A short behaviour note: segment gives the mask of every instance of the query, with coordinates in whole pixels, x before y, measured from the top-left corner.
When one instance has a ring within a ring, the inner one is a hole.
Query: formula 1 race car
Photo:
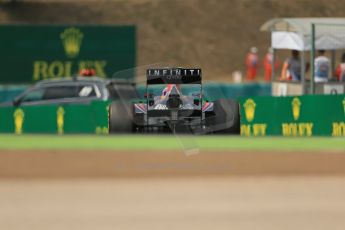
[[[118,104],[114,103],[110,106],[109,124],[110,132],[118,130],[128,130],[130,125],[133,132],[171,132],[201,134],[213,133],[236,134],[240,134],[240,121],[239,104],[233,100],[225,99],[220,99],[213,102],[210,102],[203,98],[202,89],[202,80],[201,69],[164,68],[162,69],[148,69],[146,86],[145,99],[137,103],[132,104],[130,109],[121,108]],[[124,119],[125,113],[126,110],[128,115]],[[118,110],[123,112],[121,117]]]

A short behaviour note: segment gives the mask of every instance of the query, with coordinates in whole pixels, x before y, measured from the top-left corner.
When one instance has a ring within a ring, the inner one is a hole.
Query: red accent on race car
[[[205,102],[205,103],[202,108],[202,111],[205,111],[210,105],[210,103],[209,102]]]
[[[173,88],[175,86],[179,94],[181,94],[180,91],[179,86],[175,84],[167,84],[167,86],[163,89],[162,93],[162,97],[163,96],[169,95]]]
[[[145,113],[147,111],[147,107],[146,104],[135,104],[135,107],[139,109],[140,110]]]

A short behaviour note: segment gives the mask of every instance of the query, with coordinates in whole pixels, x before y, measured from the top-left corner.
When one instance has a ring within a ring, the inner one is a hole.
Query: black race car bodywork
[[[178,132],[198,134],[211,133],[220,133],[239,134],[240,130],[240,120],[239,107],[238,103],[232,100],[222,99],[212,102],[205,100],[202,95],[202,80],[201,69],[164,68],[166,69],[151,69],[147,70],[147,79],[145,99],[138,103],[133,103],[129,108],[125,109],[114,102],[110,109],[110,130],[128,130],[123,128],[131,123],[132,131],[139,132]],[[123,111],[127,110],[128,119],[119,121],[120,117],[124,117],[125,114],[119,115],[119,110]],[[184,88],[192,87],[194,89],[193,93],[183,94]],[[160,93],[152,93],[150,87],[158,88]],[[118,116],[117,120],[112,117]]]
[[[222,133],[239,134],[240,130],[240,121],[239,106],[237,102],[227,99],[222,99],[212,102],[208,101],[203,98],[202,81],[201,69],[197,69],[166,68],[164,69],[151,69],[147,70],[146,95],[144,99],[140,99],[134,83],[119,79],[103,79],[95,77],[78,77],[67,79],[58,79],[42,81],[31,87],[11,102],[0,104],[0,106],[32,106],[50,104],[87,104],[95,100],[110,101],[108,118],[109,122],[109,133],[155,132],[177,132],[203,134],[206,133]],[[184,90],[192,87],[194,90]],[[152,86],[156,91],[151,91]]]

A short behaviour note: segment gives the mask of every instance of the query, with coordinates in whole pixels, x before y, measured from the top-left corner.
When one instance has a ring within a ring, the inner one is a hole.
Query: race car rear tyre
[[[128,133],[132,133],[133,131],[133,117],[131,105],[132,104],[119,101],[115,101],[110,104],[109,109],[108,117],[109,123],[109,133],[121,133],[123,134]]]
[[[215,134],[240,134],[240,116],[239,103],[233,100],[227,99],[220,99],[214,102],[214,110],[215,114],[214,116],[210,118],[208,123],[211,124],[211,128]]]

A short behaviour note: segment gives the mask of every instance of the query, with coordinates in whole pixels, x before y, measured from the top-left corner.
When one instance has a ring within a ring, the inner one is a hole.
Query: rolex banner
[[[0,25],[0,32],[1,36],[0,43],[0,67],[1,71],[0,84],[9,83],[28,83],[46,79],[68,77],[73,76],[79,73],[80,69],[87,68],[91,68],[95,69],[97,75],[101,77],[112,77],[114,73],[122,70],[134,68],[136,59],[136,39],[134,26],[100,26],[58,25],[54,26],[50,25]],[[133,72],[127,71],[124,77],[129,78],[133,78]]]
[[[345,95],[319,95],[313,96],[290,97],[256,97],[240,99],[241,113],[241,135],[246,136],[267,136],[272,135],[276,136],[297,137],[322,136],[331,136],[336,137],[345,136]],[[12,106],[4,107],[0,107],[0,133],[13,133],[17,134],[36,133],[53,133],[58,134],[83,133],[108,134],[108,110],[109,102],[105,101],[95,101],[89,104],[24,106],[16,107]]]
[[[296,97],[258,97],[248,98],[240,100],[241,108],[241,135],[246,136],[255,136],[278,135],[289,137],[327,136],[345,136],[345,95],[307,95]]]
[[[22,134],[35,133],[67,134],[75,133],[104,134],[108,134],[108,110],[109,102],[105,101],[95,101],[88,104],[60,105],[50,105],[10,107],[0,107],[0,133],[7,133]]]

